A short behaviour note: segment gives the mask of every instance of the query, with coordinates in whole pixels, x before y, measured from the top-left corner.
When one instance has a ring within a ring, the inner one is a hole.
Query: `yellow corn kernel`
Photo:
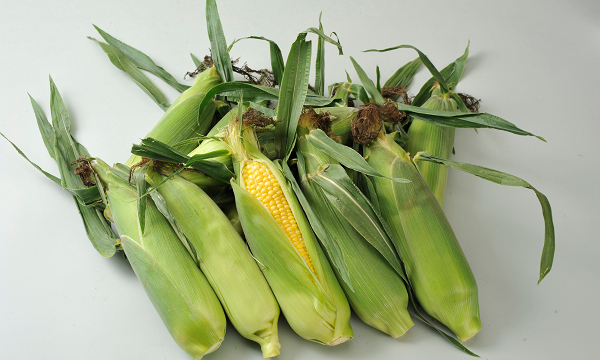
[[[301,233],[296,223],[294,216],[284,195],[280,185],[275,177],[265,164],[259,161],[247,161],[243,168],[242,175],[246,189],[265,206],[297,250],[312,272],[316,274]]]

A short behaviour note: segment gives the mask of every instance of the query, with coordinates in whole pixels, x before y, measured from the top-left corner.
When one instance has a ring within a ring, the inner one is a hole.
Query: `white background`
[[[486,166],[520,176],[549,197],[553,210],[557,244],[554,269],[538,287],[537,282],[544,230],[540,206],[531,190],[503,187],[451,169],[445,209],[478,280],[483,330],[466,344],[484,359],[588,359],[597,357],[596,325],[600,318],[599,205],[599,126],[600,3],[596,1],[514,1],[302,1],[218,1],[227,40],[256,34],[277,41],[285,57],[298,32],[317,25],[320,10],[325,31],[338,33],[346,55],[338,56],[335,47],[326,47],[326,84],[345,80],[345,70],[358,82],[348,56],[352,54],[372,78],[379,63],[383,80],[416,55],[411,49],[384,53],[360,53],[367,49],[409,44],[419,47],[440,69],[462,54],[469,39],[472,50],[458,90],[483,99],[481,110],[503,117],[524,129],[544,137],[548,142],[491,130],[457,130],[454,160]],[[71,197],[29,165],[4,139],[0,139],[0,359],[189,359],[169,335],[123,256],[104,260],[89,243]],[[91,23],[144,52],[179,79],[194,68],[189,52],[201,57],[209,52],[203,1],[2,1],[0,10],[0,130],[42,167],[55,174],[59,174],[43,145],[26,92],[30,93],[49,114],[48,73],[53,77],[71,114],[74,135],[93,154],[110,163],[126,161],[131,145],[146,135],[163,113],[125,74],[114,68],[98,45],[85,37],[97,35]],[[468,359],[420,321],[402,338],[395,340],[353,319],[355,339],[332,349],[299,339],[281,319],[282,359]],[[242,338],[230,326],[222,347],[206,359],[261,359],[258,346]],[[231,55],[255,68],[270,67],[268,43],[249,39],[235,45]],[[409,90],[415,93],[429,76],[423,67]],[[177,93],[157,80],[171,102]]]

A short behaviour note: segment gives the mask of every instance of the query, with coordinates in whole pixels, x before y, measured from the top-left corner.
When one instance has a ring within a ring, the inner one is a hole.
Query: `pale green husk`
[[[424,151],[444,159],[450,159],[453,150],[455,133],[455,127],[445,127],[432,124],[414,118],[408,131],[409,140],[406,145],[406,151],[414,156],[419,152]],[[434,163],[423,163],[418,165],[423,177],[434,193],[440,204],[443,205],[448,173],[448,167]],[[448,94],[442,94],[438,84],[433,90],[431,96],[422,106],[424,108],[443,111],[456,112],[457,106],[456,101]]]
[[[337,259],[330,256],[328,257],[355,313],[367,324],[394,337],[400,337],[414,324],[407,310],[408,302],[408,294],[402,278],[378,250],[355,228],[356,224],[372,223],[380,230],[370,232],[367,236],[386,238],[380,242],[390,242],[385,232],[378,224],[380,220],[360,217],[351,220],[347,217],[355,214],[343,214],[330,201],[342,201],[349,198],[343,186],[335,187],[338,191],[333,193],[322,188],[316,178],[324,174],[327,170],[337,166],[337,162],[310,144],[303,135],[298,140],[298,147],[305,160],[306,175],[300,173],[302,189],[311,207],[326,230],[330,235],[330,239],[336,242],[343,256],[342,264],[336,263]],[[362,197],[349,204],[344,203],[340,206],[370,207],[362,211],[363,214],[373,214],[369,204],[365,204],[366,198]],[[347,268],[350,284],[346,283],[340,274],[339,268],[343,266]],[[351,181],[341,167],[339,172],[351,185]],[[323,176],[324,181],[336,181],[334,179]]]
[[[244,242],[227,217],[204,191],[192,183],[177,175],[158,187],[157,191],[161,194],[181,230],[193,247],[202,271],[205,275],[222,303],[230,321],[241,335],[260,344],[265,358],[278,355],[280,346],[278,338],[277,325],[279,314],[279,307],[268,284]],[[165,177],[150,170],[147,174],[148,181],[154,186],[163,182]]]
[[[145,213],[146,219],[145,229],[142,234],[138,221],[137,192],[133,187],[110,171],[107,165],[100,162],[96,169],[108,188],[108,198],[111,214],[121,238],[122,244],[128,259],[151,301],[177,344],[195,359],[199,359],[218,348],[224,338],[226,327],[225,315],[217,297],[208,282],[178,238],[169,223],[157,209],[152,200],[148,199]]]
[[[373,183],[377,194],[382,215],[392,232],[393,238],[403,259],[409,279],[415,292],[417,299],[425,311],[452,330],[458,337],[461,342],[470,338],[481,329],[477,284],[473,274],[453,231],[439,203],[406,152],[393,141],[393,134],[386,135],[382,134],[365,149],[365,157],[370,165],[386,176],[410,179],[411,183],[400,183],[382,178],[373,178]]]
[[[234,154],[234,164],[237,180],[232,182],[237,208],[246,239],[255,258],[259,264],[276,297],[288,323],[297,334],[308,340],[328,345],[336,345],[353,338],[353,333],[349,322],[350,308],[344,293],[315,237],[301,208],[280,169],[259,151],[249,142],[240,138],[236,125],[229,128],[228,141]],[[299,227],[315,270],[314,274],[264,205],[246,190],[241,174],[241,170],[247,161],[260,161],[267,165],[279,182]]]

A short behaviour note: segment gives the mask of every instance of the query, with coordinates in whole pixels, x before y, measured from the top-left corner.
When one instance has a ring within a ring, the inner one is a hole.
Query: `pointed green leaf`
[[[400,68],[385,82],[384,87],[391,86],[398,86],[402,87],[407,88],[412,81],[414,76],[420,67],[422,63],[421,58],[416,58],[416,59],[406,64]]]
[[[94,25],[95,28],[110,46],[115,49],[137,68],[147,71],[158,77],[178,91],[181,92],[185,91],[189,86],[177,82],[175,78],[161,67],[155,64],[153,60],[148,56],[140,51],[118,40],[96,26]]]
[[[230,82],[234,81],[234,75],[230,57],[227,51],[227,44],[221,23],[216,2],[215,0],[207,0],[205,9],[208,34],[211,44],[211,55],[218,72],[224,82]]]
[[[497,184],[508,186],[514,186],[523,187],[534,191],[541,205],[545,224],[545,236],[540,267],[540,275],[538,283],[549,273],[552,267],[555,249],[555,235],[550,204],[546,196],[522,179],[512,175],[495,170],[475,165],[456,162],[436,157],[424,152],[420,152],[414,157],[415,164],[419,161],[427,161],[445,165],[474,175]]]
[[[325,85],[324,81],[325,77],[325,55],[324,42],[325,42],[323,37],[319,37],[317,41],[317,49],[315,67],[315,93],[318,95],[324,95],[324,89]],[[319,30],[323,31],[321,20],[322,11],[319,16]]]
[[[469,53],[469,44],[463,54],[463,55],[440,71],[440,73],[446,80],[449,88],[455,88],[461,78],[464,71],[464,67]],[[415,106],[421,106],[429,99],[434,84],[437,78],[431,77],[422,87],[417,95],[413,100],[412,105]]]
[[[53,159],[55,158],[54,151],[55,134],[51,124],[48,121],[43,111],[39,106],[35,100],[28,94],[35,114],[39,130],[42,136],[44,143],[49,154]]]
[[[413,117],[435,125],[458,128],[488,128],[510,132],[518,135],[529,136],[533,136],[545,142],[544,138],[523,130],[510,122],[494,115],[486,113],[455,113],[451,112],[427,109],[420,107],[398,103],[398,109],[407,113]]]
[[[354,170],[359,171],[367,175],[381,177],[386,177],[374,169],[365,161],[363,157],[350,147],[338,143],[331,139],[320,129],[316,129],[309,132],[306,137],[311,144],[345,166]],[[407,179],[391,179],[397,182],[409,182]]]
[[[381,223],[380,217],[375,212],[371,205],[366,198],[350,180],[342,167],[338,165],[331,165],[315,174],[307,175],[324,190],[327,199],[338,211],[373,247],[377,249],[402,278],[407,282],[407,278],[394,247]]]
[[[384,104],[385,100],[381,94],[377,89],[375,85],[371,79],[369,79],[367,75],[362,68],[354,59],[354,58],[350,56],[350,60],[351,60],[357,73],[362,84],[365,89],[371,96],[376,103],[380,104]],[[365,104],[370,101],[364,102]]]
[[[122,53],[117,49],[107,44],[100,42],[93,38],[89,37],[88,38],[97,42],[108,56],[111,62],[118,68],[128,74],[133,81],[160,107],[165,111],[171,106],[167,101],[166,98],[159,88]]]
[[[47,172],[42,169],[36,164],[31,161],[21,150],[2,133],[0,131],[0,135],[6,139],[15,149],[21,156],[25,158],[28,162],[45,175],[45,176],[59,185],[61,185],[61,179],[60,179],[53,175]]]
[[[248,39],[252,39],[263,40],[269,42],[270,48],[271,65],[274,78],[277,84],[280,85],[283,77],[284,67],[285,67],[281,51],[277,44],[273,41],[260,36],[250,36],[248,37],[242,38],[234,40],[227,50],[229,52],[235,43],[242,40]]]
[[[321,241],[321,243],[330,258],[333,259],[332,264],[337,268],[342,279],[350,289],[353,289],[342,251],[337,242],[322,224],[317,215],[312,209],[294,177],[287,163],[283,163],[284,169],[284,174],[290,183],[294,192],[306,215],[312,228],[317,236]],[[305,173],[303,165],[302,153],[298,152],[298,167],[301,178]]]
[[[401,48],[409,48],[415,50],[418,54],[420,58],[423,63],[430,71],[434,77],[440,84],[440,85],[446,94],[448,91],[448,87],[444,78],[425,54],[415,47],[410,45],[400,45],[398,46],[381,50],[371,49],[364,52],[384,52],[393,50]]]
[[[379,66],[377,64],[376,69],[376,88],[379,93],[381,93],[381,75]]]
[[[295,142],[296,130],[297,124],[306,98],[310,67],[311,53],[311,42],[304,41],[306,34],[300,34],[292,46],[286,64],[280,92],[277,115],[276,119],[278,122],[275,127],[275,145],[278,157],[287,160],[293,148]]]

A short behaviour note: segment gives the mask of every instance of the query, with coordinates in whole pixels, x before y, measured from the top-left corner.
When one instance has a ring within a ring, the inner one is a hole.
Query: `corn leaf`
[[[158,191],[151,191],[149,195],[151,196],[152,200],[161,214],[165,217],[175,231],[179,239],[186,249],[190,254],[193,260],[197,267],[200,266],[198,258],[197,253],[193,245],[179,227],[175,218],[173,214],[169,210],[165,200],[162,196]]]
[[[325,77],[325,54],[324,43],[325,41],[323,37],[319,37],[317,41],[317,50],[315,64],[315,93],[318,95],[324,95],[324,91],[325,85],[324,81]],[[323,29],[321,21],[322,11],[319,16],[319,29],[322,33]]]
[[[312,228],[319,239],[329,257],[335,260],[331,262],[338,269],[340,276],[350,289],[353,289],[351,282],[349,273],[345,263],[343,254],[339,245],[319,219],[317,215],[312,209],[294,177],[286,161],[283,165],[283,173],[290,183],[294,192],[306,215]],[[301,178],[306,173],[304,169],[304,161],[300,152],[298,152],[298,169]]]
[[[523,187],[534,191],[541,205],[545,224],[545,234],[540,267],[540,274],[538,284],[542,281],[545,276],[549,273],[552,267],[553,263],[555,248],[555,234],[550,203],[545,195],[540,192],[527,182],[515,176],[495,170],[475,165],[451,161],[430,155],[431,154],[420,152],[415,157],[415,163],[419,161],[427,161],[445,165],[474,175],[489,181],[502,185]]]
[[[385,82],[384,87],[391,86],[398,86],[402,87],[407,88],[412,81],[414,76],[420,67],[422,63],[421,58],[416,58],[416,59],[406,64],[400,68]]]
[[[269,42],[270,48],[271,66],[274,78],[277,84],[280,85],[283,77],[284,67],[285,67],[284,62],[281,51],[277,44],[273,41],[260,36],[251,36],[247,37],[234,40],[227,49],[228,53],[236,42],[247,39],[252,39],[263,40]]]
[[[330,165],[318,173],[309,175],[311,179],[323,189],[326,198],[331,204],[373,247],[379,251],[382,255],[403,279],[407,282],[407,278],[399,258],[380,217],[366,198],[348,177],[344,169],[339,165]]]
[[[190,53],[190,55],[194,64],[196,67],[196,68],[200,67],[203,63],[202,61],[197,58],[194,54]]]
[[[211,44],[211,55],[218,72],[224,82],[230,82],[234,81],[234,75],[230,57],[227,48],[227,44],[221,23],[216,2],[215,0],[207,0],[205,9],[208,34]]]
[[[331,139],[320,129],[316,129],[309,132],[306,137],[310,144],[314,146],[345,166],[352,169],[363,173],[367,175],[379,177],[385,177],[370,166],[359,153],[347,146],[338,143]],[[391,179],[397,182],[409,182],[407,179]]]
[[[355,61],[353,57],[350,56],[350,60],[351,60],[357,73],[362,84],[365,89],[371,96],[376,103],[380,104],[384,104],[385,100],[381,94],[377,89],[375,85],[371,79],[369,79],[367,75],[359,64]],[[364,101],[360,99],[365,104],[370,101]]]
[[[61,185],[61,179],[45,171],[40,167],[36,164],[31,161],[19,148],[2,133],[0,131],[0,135],[6,139],[22,157],[26,159],[28,162],[45,175],[45,176],[59,185]]]
[[[376,88],[379,93],[381,93],[381,75],[379,66],[377,64],[376,69]]]
[[[407,113],[413,117],[435,125],[458,128],[488,128],[505,131],[519,135],[528,136],[533,136],[545,142],[544,138],[523,130],[510,122],[494,115],[487,113],[457,113],[428,109],[397,103],[398,109]]]
[[[171,106],[167,101],[165,96],[155,84],[133,63],[122,53],[118,49],[97,40],[91,37],[88,37],[89,39],[97,42],[108,56],[110,61],[119,69],[126,73],[159,107],[165,111]]]
[[[458,58],[439,72],[445,78],[449,88],[455,88],[462,76],[467,58],[469,53],[469,44],[462,56]],[[429,100],[434,83],[436,80],[433,76],[424,84],[417,95],[413,100],[412,105],[416,106],[420,106],[425,103],[428,98]]]
[[[116,39],[101,29],[94,25],[95,28],[110,46],[115,49],[137,68],[147,71],[156,76],[171,86],[178,91],[181,92],[185,91],[189,86],[177,82],[175,78],[161,67],[155,64],[153,60],[148,56],[140,51]]]
[[[334,45],[338,48],[338,51],[339,55],[343,55],[342,47],[339,41],[339,38],[337,41],[326,35],[321,29],[317,29],[317,28],[312,27],[299,34],[300,35],[311,33],[318,35],[321,39]]]
[[[135,155],[165,162],[184,164],[184,167],[191,167],[215,179],[228,183],[231,178],[235,175],[228,169],[226,165],[217,161],[210,161],[209,159],[221,156],[230,155],[230,152],[226,150],[219,150],[204,154],[198,154],[190,157],[174,148],[153,138],[145,138],[140,145],[133,145],[131,152]]]
[[[287,160],[294,146],[295,141],[297,124],[306,98],[310,67],[311,53],[311,41],[305,41],[306,34],[300,34],[292,46],[286,64],[284,74],[279,95],[279,100],[276,120],[278,121],[275,127],[275,147],[279,158]]]
[[[55,137],[54,130],[49,122],[46,117],[43,111],[34,99],[28,94],[31,103],[35,114],[39,130],[41,134],[46,148],[51,158],[55,159],[54,149]],[[18,149],[19,153],[20,153],[24,156]]]
[[[425,54],[415,47],[410,45],[401,45],[394,47],[380,50],[372,49],[364,51],[366,52],[385,52],[401,48],[409,48],[414,50],[418,53],[419,57],[425,66],[429,69],[433,76],[439,83],[445,94],[449,90],[445,79],[435,67]]]

